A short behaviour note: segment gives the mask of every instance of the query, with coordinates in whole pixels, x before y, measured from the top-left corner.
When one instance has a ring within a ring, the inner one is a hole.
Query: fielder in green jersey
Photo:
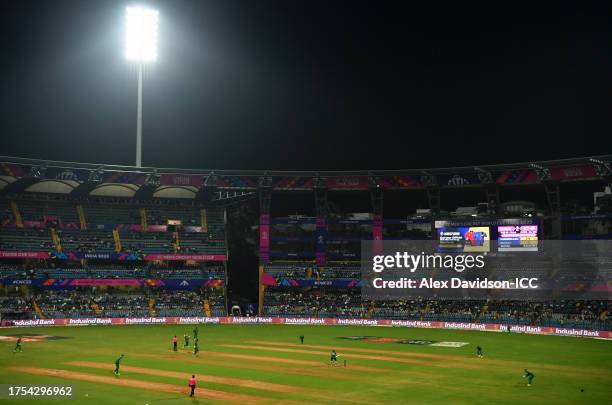
[[[124,356],[122,353],[120,357],[116,359],[115,363],[115,367],[114,374],[118,376],[119,374],[120,376],[119,368],[120,370],[120,363]]]
[[[531,386],[531,384],[535,376],[534,374],[526,369],[524,369],[525,375],[522,377],[527,378],[528,384],[527,382],[527,386]]]
[[[22,352],[22,339],[20,336],[16,342],[16,345],[13,351],[13,353],[16,353],[17,351]]]

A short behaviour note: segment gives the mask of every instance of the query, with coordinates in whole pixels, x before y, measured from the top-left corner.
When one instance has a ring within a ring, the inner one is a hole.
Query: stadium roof
[[[494,185],[507,186],[537,184],[548,181],[585,181],[611,179],[612,155],[599,156],[549,161],[463,167],[394,170],[322,171],[256,171],[164,168],[122,166],[84,163],[39,160],[0,156],[0,190],[9,193],[31,192],[65,194],[80,196],[133,197],[146,190],[148,197],[194,199],[203,189],[234,190],[255,190],[261,186],[277,190],[308,190],[316,188],[326,188],[332,190],[365,190],[376,188],[395,190],[410,189],[421,189],[429,187],[455,188]]]

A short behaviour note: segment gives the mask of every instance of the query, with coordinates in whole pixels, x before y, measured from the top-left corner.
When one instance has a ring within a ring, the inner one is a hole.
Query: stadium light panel
[[[127,60],[141,62],[154,62],[157,58],[157,42],[158,20],[158,12],[157,10],[137,6],[126,8],[126,27],[125,50],[125,56]]]

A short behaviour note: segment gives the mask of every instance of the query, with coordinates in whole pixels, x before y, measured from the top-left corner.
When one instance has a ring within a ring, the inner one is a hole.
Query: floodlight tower
[[[125,56],[127,60],[137,63],[138,75],[138,93],[137,126],[136,161],[136,167],[142,167],[142,98],[143,76],[143,68],[144,64],[154,62],[157,58],[158,11],[140,6],[135,6],[126,8],[126,26],[125,49]]]

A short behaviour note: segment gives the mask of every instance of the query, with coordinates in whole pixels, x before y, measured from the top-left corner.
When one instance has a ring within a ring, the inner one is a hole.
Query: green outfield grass
[[[556,403],[609,403],[612,399],[612,342],[593,339],[445,330],[373,327],[249,325],[200,325],[201,351],[197,357],[187,350],[172,351],[171,340],[174,334],[178,335],[181,348],[183,333],[192,334],[193,325],[149,325],[143,326],[93,326],[1,329],[0,335],[37,334],[67,337],[63,339],[23,342],[23,353],[13,353],[14,341],[0,340],[0,384],[72,384],[75,388],[73,404],[140,404],[269,403],[350,404],[447,403]],[[338,339],[342,337],[361,335],[416,340],[467,342],[466,346],[454,348],[423,345]],[[198,377],[199,385],[195,399],[188,398],[187,379],[193,373]],[[121,353],[125,354],[120,378],[113,375],[114,361]],[[530,369],[536,376],[530,388],[522,376],[524,367]],[[329,352],[335,348],[340,357],[338,367],[329,366]],[[474,353],[478,344],[484,349],[485,358],[477,358]],[[0,403],[26,404],[29,400],[0,400]],[[39,400],[33,403],[59,403],[59,401]],[[301,333],[305,336],[304,346],[298,344]]]

